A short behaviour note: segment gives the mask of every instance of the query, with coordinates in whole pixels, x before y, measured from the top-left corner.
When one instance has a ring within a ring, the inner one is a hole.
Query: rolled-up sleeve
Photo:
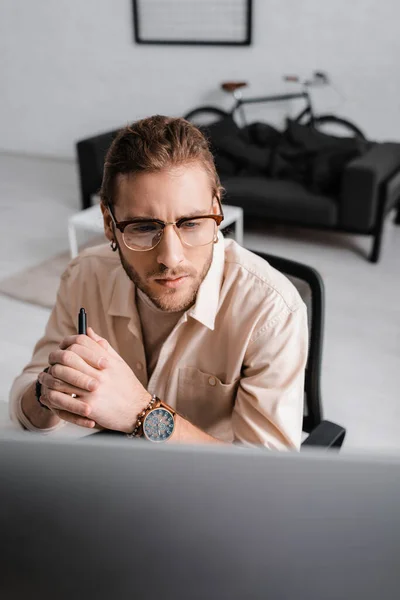
[[[248,445],[262,445],[268,448],[280,450],[300,448],[303,416],[305,364],[307,360],[308,346],[307,312],[305,304],[301,302],[293,311],[287,307],[271,320],[263,324],[254,334],[246,350],[242,373],[232,416],[232,424],[235,441]]]
[[[51,313],[43,336],[37,343],[33,351],[32,357],[30,361],[25,367],[22,372],[14,381],[10,391],[9,406],[11,420],[19,426],[32,431],[40,431],[43,433],[50,433],[66,424],[62,421],[56,426],[48,429],[38,429],[32,425],[23,412],[21,406],[22,397],[29,386],[36,381],[38,375],[42,370],[48,366],[48,356],[53,350],[57,349],[62,339],[67,336],[76,334],[76,324],[72,318],[68,300],[71,294],[70,283],[71,263],[61,278],[60,284],[57,295],[56,303]]]

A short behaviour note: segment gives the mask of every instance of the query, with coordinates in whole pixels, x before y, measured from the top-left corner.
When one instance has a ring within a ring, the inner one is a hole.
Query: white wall
[[[326,70],[345,98],[329,91],[317,93],[318,108],[334,111],[356,122],[375,139],[400,139],[400,40],[399,29],[400,3],[396,0],[254,0],[254,41],[251,47],[174,47],[135,45],[133,40],[131,0],[0,0],[0,150],[73,157],[75,140],[120,126],[131,120],[155,113],[178,115],[203,102],[228,102],[218,89],[221,79],[248,79],[254,92],[273,92],[282,90],[281,75],[289,72],[307,75],[314,69]],[[266,109],[263,118],[272,118],[274,110]]]

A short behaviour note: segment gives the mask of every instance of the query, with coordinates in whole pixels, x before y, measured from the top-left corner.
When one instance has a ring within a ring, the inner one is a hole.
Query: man
[[[305,306],[293,285],[269,264],[231,240],[225,240],[217,228],[222,220],[221,195],[222,189],[208,145],[200,131],[186,120],[155,116],[137,122],[121,131],[107,153],[101,192],[101,207],[106,235],[111,244],[88,249],[71,262],[61,279],[57,300],[42,339],[36,344],[31,361],[11,387],[11,416],[26,429],[50,433],[70,423],[83,427],[113,430],[159,442],[240,443],[278,449],[300,447],[303,406],[303,390],[308,338]],[[77,335],[76,324],[80,307],[85,307],[90,325],[86,335]]]

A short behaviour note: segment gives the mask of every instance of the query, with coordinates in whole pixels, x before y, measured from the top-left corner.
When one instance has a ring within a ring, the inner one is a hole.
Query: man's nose
[[[164,265],[170,269],[176,268],[184,259],[184,255],[183,246],[177,231],[173,225],[167,225],[164,230],[162,239],[156,248],[157,252],[157,262]]]

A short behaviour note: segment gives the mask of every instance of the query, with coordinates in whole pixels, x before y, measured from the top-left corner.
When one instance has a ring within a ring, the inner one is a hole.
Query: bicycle
[[[261,97],[243,97],[242,90],[248,86],[248,82],[240,82],[234,81],[221,83],[222,90],[232,95],[234,100],[233,108],[229,112],[216,106],[200,106],[188,112],[184,118],[199,126],[211,124],[209,118],[221,119],[229,116],[237,120],[239,115],[243,126],[247,125],[246,115],[244,109],[245,105],[288,101],[298,99],[304,99],[306,106],[293,120],[297,123],[322,131],[325,125],[333,125],[337,128],[341,128],[345,134],[365,140],[366,138],[362,131],[354,124],[346,119],[330,114],[319,115],[315,114],[309,89],[314,86],[331,85],[328,75],[324,72],[315,71],[311,79],[301,80],[297,75],[287,75],[282,78],[286,82],[301,84],[301,91],[284,94],[277,94]]]

